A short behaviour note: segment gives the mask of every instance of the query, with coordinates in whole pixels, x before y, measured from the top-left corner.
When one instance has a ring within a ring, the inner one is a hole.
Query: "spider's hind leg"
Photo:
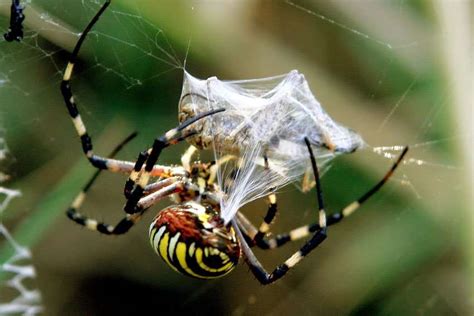
[[[266,236],[270,231],[270,227],[277,213],[277,208],[276,195],[273,193],[268,196],[269,204],[266,214],[261,224],[258,229],[251,223],[245,215],[240,212],[237,213],[237,219],[239,226],[251,247],[255,245],[262,249],[273,249],[278,247],[281,245],[276,244],[277,240],[273,238],[269,240]]]
[[[277,212],[277,200],[276,195],[274,192],[274,188],[270,189],[271,194],[268,195],[269,206],[268,207],[267,212],[262,221],[258,229],[240,212],[237,213],[238,218],[238,222],[245,236],[249,242],[250,246],[256,245],[263,249],[267,249],[276,248],[276,246],[271,243],[267,242],[266,235],[270,232],[270,228],[272,223],[276,216]],[[263,157],[264,161],[265,170],[269,172],[270,168],[268,158],[265,153]]]
[[[307,138],[305,138],[305,143],[307,145],[316,182],[318,206],[319,222],[320,229],[314,233],[311,239],[306,242],[301,248],[283,263],[279,265],[270,273],[265,270],[252,251],[246,241],[240,229],[236,218],[232,219],[232,224],[241,242],[241,247],[248,265],[255,276],[262,284],[270,284],[281,278],[292,268],[300,262],[308,254],[323,242],[327,237],[326,233],[327,229],[326,224],[326,215],[324,208],[322,192],[320,182],[318,169],[316,164],[316,160],[314,156],[309,142]]]
[[[403,160],[409,149],[407,145],[400,155],[382,179],[378,182],[358,199],[350,203],[341,210],[328,216],[327,219],[327,225],[330,226],[338,223],[352,214],[366,201],[381,189],[381,188],[390,178]],[[287,233],[280,234],[265,242],[273,244],[277,243],[278,247],[283,245],[290,241],[301,239],[320,229],[319,223],[313,223],[313,224],[304,226],[294,229]]]
[[[327,227],[338,223],[356,211],[359,207],[379,190],[390,178],[403,160],[409,148],[406,146],[400,155],[387,172],[382,179],[358,199],[350,203],[340,211],[327,216]],[[288,232],[282,233],[270,238],[265,237],[255,244],[262,249],[273,249],[282,246],[291,241],[295,241],[304,238],[321,229],[319,223],[314,223],[309,225],[305,225],[294,229]],[[241,213],[237,213],[240,228],[251,244],[257,233],[257,228]]]

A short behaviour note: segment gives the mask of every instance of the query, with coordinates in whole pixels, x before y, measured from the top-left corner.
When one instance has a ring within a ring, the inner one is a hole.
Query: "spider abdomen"
[[[224,227],[219,218],[214,216],[214,212],[194,202],[186,203],[169,207],[160,212],[150,226],[150,242],[156,253],[170,266],[175,270],[183,274],[197,278],[216,278],[226,275],[237,265],[240,255],[240,248],[233,231]]]

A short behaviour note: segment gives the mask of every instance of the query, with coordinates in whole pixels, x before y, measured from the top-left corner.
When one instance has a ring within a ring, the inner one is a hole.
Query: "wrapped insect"
[[[231,160],[234,166],[219,168],[219,184],[226,197],[221,206],[224,219],[228,221],[233,217],[240,206],[255,199],[268,194],[269,188],[276,189],[296,180],[306,180],[302,189],[306,192],[310,187],[307,177],[311,172],[306,146],[303,140],[307,136],[321,167],[337,154],[352,152],[364,146],[364,141],[356,132],[334,121],[324,110],[311,91],[303,75],[295,70],[284,75],[259,79],[235,81],[222,81],[214,77],[205,80],[197,79],[185,71],[183,88],[179,108],[179,122],[209,111],[222,108],[224,112],[200,121],[192,127],[198,132],[186,140],[200,149],[213,149],[217,160],[230,153],[239,158]],[[266,170],[265,163],[270,166]],[[230,176],[233,181],[227,181]]]
[[[364,143],[361,137],[355,132],[337,123],[326,113],[312,93],[304,76],[296,70],[292,70],[289,74],[259,79],[232,81],[222,81],[215,77],[203,80],[194,77],[185,71],[181,100],[179,106],[179,122],[213,109],[222,108],[226,110],[224,115],[214,116],[212,120],[203,120],[198,134],[187,140],[200,149],[213,149],[215,143],[220,151],[230,153],[238,153],[244,148],[257,141],[267,147],[269,157],[283,157],[295,154],[299,149],[306,153],[301,135],[306,135],[313,146],[317,147],[318,157],[327,153],[350,153],[362,147]],[[289,153],[284,153],[279,149],[291,149]]]

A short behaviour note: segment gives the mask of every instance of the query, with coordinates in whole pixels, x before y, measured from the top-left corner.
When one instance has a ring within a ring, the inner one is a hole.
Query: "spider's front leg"
[[[78,55],[82,45],[90,31],[100,17],[110,4],[111,0],[106,0],[100,9],[86,27],[82,33],[74,48],[64,73],[60,87],[64,102],[77,133],[81,141],[83,151],[88,160],[95,168],[103,170],[109,170],[113,172],[131,172],[133,169],[133,164],[126,161],[115,160],[96,155],[93,150],[92,140],[88,133],[85,125],[78,110],[73,94],[71,86],[71,81],[75,64],[78,58]]]
[[[149,181],[154,166],[158,160],[159,156],[164,148],[176,144],[190,136],[195,135],[197,132],[193,130],[186,130],[190,125],[208,116],[222,112],[226,109],[216,109],[201,114],[186,120],[177,127],[170,130],[160,137],[156,138],[151,149],[141,152],[138,157],[133,170],[125,184],[124,191],[127,198],[127,201],[124,207],[125,212],[129,214],[138,213],[143,209],[138,205],[138,201],[143,197],[145,189]]]

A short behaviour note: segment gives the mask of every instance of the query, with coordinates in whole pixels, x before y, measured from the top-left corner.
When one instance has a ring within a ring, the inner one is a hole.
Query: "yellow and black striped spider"
[[[124,234],[135,224],[148,209],[165,197],[171,197],[176,204],[168,207],[158,213],[150,227],[150,241],[155,251],[174,269],[186,275],[198,278],[217,278],[229,273],[236,265],[242,255],[257,279],[263,284],[269,284],[282,277],[325,239],[327,234],[327,226],[337,223],[354,212],[363,203],[383,186],[400,163],[407,152],[407,146],[391,168],[380,181],[361,197],[337,213],[327,216],[324,210],[323,197],[317,165],[308,139],[302,136],[307,147],[316,183],[316,190],[318,205],[318,220],[316,224],[303,226],[272,238],[266,237],[277,211],[276,195],[272,193],[268,195],[269,205],[267,213],[258,229],[240,212],[226,225],[220,215],[220,200],[223,194],[216,185],[215,181],[217,169],[225,162],[221,160],[212,163],[192,162],[192,156],[197,149],[191,146],[181,158],[182,166],[172,167],[157,164],[161,151],[167,147],[199,133],[194,123],[211,115],[225,115],[222,109],[205,112],[185,120],[177,127],[156,138],[151,148],[140,153],[136,161],[132,162],[113,159],[113,155],[135,135],[130,136],[116,148],[108,159],[94,154],[92,142],[75,104],[70,83],[73,70],[80,48],[88,33],[112,1],[107,0],[82,33],[72,53],[61,84],[61,91],[70,116],[81,140],[83,151],[92,166],[98,169],[92,178],[73,202],[67,213],[68,217],[77,223],[91,230],[110,235]],[[125,216],[117,225],[113,226],[86,217],[78,212],[88,190],[102,170],[125,173],[129,175],[124,188],[126,202],[124,206]],[[288,242],[300,239],[312,235],[299,250],[269,273],[262,266],[251,250],[252,245],[265,249],[274,249]]]

